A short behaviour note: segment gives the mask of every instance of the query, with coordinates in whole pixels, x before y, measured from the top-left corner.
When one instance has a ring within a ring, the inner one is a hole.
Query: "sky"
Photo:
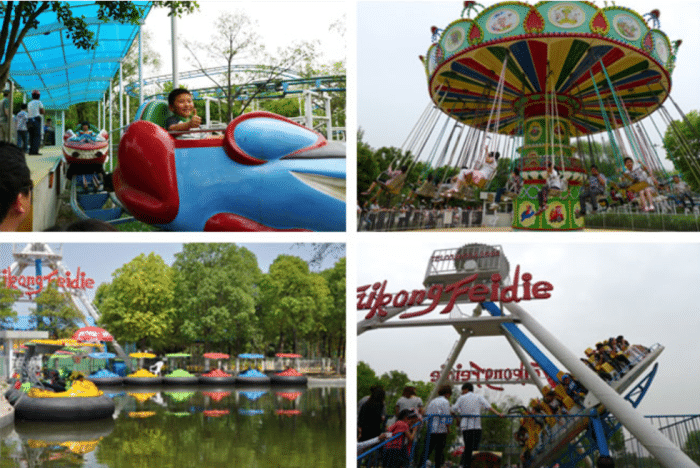
[[[364,141],[374,148],[386,146],[401,147],[429,102],[427,79],[418,55],[426,55],[431,42],[431,25],[442,29],[459,18],[463,7],[462,2],[357,2],[357,76],[358,88],[357,101],[358,125],[364,132]],[[642,14],[659,7],[661,27],[671,41],[681,38],[683,43],[679,50],[676,69],[673,74],[671,95],[685,113],[700,108],[700,96],[697,92],[697,67],[700,60],[700,3],[684,1],[663,2],[644,0],[636,1],[617,1],[616,5],[629,7]],[[645,121],[644,125],[656,145],[660,140],[652,124]],[[665,105],[675,120],[681,118],[668,100]],[[487,7],[497,2],[483,1],[479,3]],[[662,125],[661,117],[653,116],[657,125]],[[598,7],[604,7],[603,2],[597,0]],[[659,157],[665,161],[665,152]],[[669,161],[664,166],[670,167]]]
[[[656,342],[666,347],[658,359],[659,369],[656,378],[639,408],[644,414],[698,414],[700,407],[697,398],[687,397],[700,393],[700,350],[698,344],[700,289],[696,286],[700,273],[700,246],[696,243],[658,243],[646,236],[630,243],[610,242],[610,237],[569,239],[561,236],[543,241],[542,237],[484,236],[407,236],[393,237],[390,245],[376,237],[364,238],[358,255],[357,286],[387,280],[386,292],[420,289],[429,259],[434,250],[454,248],[473,242],[500,245],[510,264],[512,277],[515,266],[520,265],[520,273],[530,272],[534,281],[549,281],[553,286],[551,299],[523,301],[518,304],[576,355],[582,357],[585,349],[604,339],[622,334],[630,343],[650,346]],[[413,381],[430,381],[430,372],[440,369],[459,336],[453,327],[417,327],[369,330],[357,338],[358,361],[364,361],[379,375],[392,370],[404,371]],[[503,369],[519,367],[518,358],[503,337],[469,338],[456,362],[468,370],[470,360],[483,368]],[[538,394],[534,386],[509,385],[504,393],[517,396],[525,402]],[[495,401],[503,397],[483,386],[478,392]],[[356,312],[357,322],[365,317],[365,312]],[[424,318],[440,319],[437,312]],[[474,305],[469,305],[463,310],[470,312]]]
[[[195,41],[205,43],[212,40],[213,30],[212,21],[228,11],[239,11],[244,13],[258,25],[257,32],[268,52],[273,52],[299,41],[318,40],[321,54],[318,58],[319,63],[329,63],[346,59],[346,39],[336,29],[330,30],[331,24],[344,20],[347,10],[345,2],[296,1],[246,2],[215,1],[205,0],[199,1],[200,9],[191,15],[186,15],[178,19],[177,27],[179,40]],[[159,69],[144,77],[154,76],[171,73],[172,67],[170,19],[166,9],[156,8],[150,12],[143,28],[150,33],[152,48],[160,53],[161,65]],[[178,48],[180,72],[198,69],[193,61],[189,52],[180,44]],[[226,63],[206,63],[206,58],[200,57],[207,66],[222,66]],[[203,86],[212,86],[204,80]]]

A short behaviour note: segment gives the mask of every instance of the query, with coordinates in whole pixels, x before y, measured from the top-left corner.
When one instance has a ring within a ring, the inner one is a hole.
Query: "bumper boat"
[[[115,410],[114,402],[92,383],[84,380],[75,380],[66,392],[55,392],[32,387],[27,394],[21,396],[15,405],[15,416],[16,420],[39,421],[83,421],[94,420],[111,417]]]

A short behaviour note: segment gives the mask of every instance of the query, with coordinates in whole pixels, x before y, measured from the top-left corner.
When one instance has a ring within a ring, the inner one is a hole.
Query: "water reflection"
[[[42,467],[67,466],[101,468],[184,466],[309,467],[342,468],[345,464],[345,389],[333,387],[293,389],[260,388],[244,390],[233,388],[160,388],[132,388],[127,391],[114,390],[111,394],[116,408],[114,419],[77,423],[56,423],[16,422],[13,431],[8,430],[0,445],[0,459],[3,467]]]

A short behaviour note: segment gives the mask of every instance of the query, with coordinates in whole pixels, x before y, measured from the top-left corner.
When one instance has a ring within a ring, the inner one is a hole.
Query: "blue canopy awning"
[[[66,37],[64,28],[53,11],[42,13],[38,18],[39,26],[26,35],[11,64],[10,77],[24,89],[30,91],[35,89],[41,91],[41,100],[45,108],[56,110],[65,109],[77,103],[99,101],[109,88],[109,82],[119,70],[119,63],[126,55],[138,32],[139,25],[105,22],[97,18],[99,6],[93,2],[68,2],[75,17],[83,17],[89,28],[95,35],[98,44],[94,50],[83,50],[78,48]],[[151,8],[150,2],[138,1],[133,3],[145,9],[141,20],[142,24]]]

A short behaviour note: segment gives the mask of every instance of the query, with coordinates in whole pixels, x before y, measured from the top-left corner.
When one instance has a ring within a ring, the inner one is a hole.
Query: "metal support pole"
[[[454,365],[469,336],[471,336],[473,332],[470,330],[466,331],[460,332],[460,336],[449,356],[433,389],[428,399],[430,401],[435,398],[439,389],[445,382],[449,373]]]
[[[520,319],[520,323],[558,360],[580,381],[582,385],[595,395],[600,401],[625,427],[661,464],[665,468],[699,468],[692,460],[668,439],[664,436],[640,414],[619,394],[580,360],[578,356],[570,351],[552,334],[543,327],[528,313],[518,305],[514,303],[506,303],[505,307],[511,314]]]
[[[172,60],[172,77],[173,89],[179,88],[178,73],[179,75],[178,65],[177,42],[177,18],[175,8],[174,6],[172,10],[171,23],[171,28]]]
[[[205,97],[204,102],[205,100],[205,114],[206,124],[203,128],[211,128],[210,109],[210,104],[211,104],[209,99]]]
[[[139,63],[138,67],[139,75],[139,107],[143,102],[144,98],[143,83],[143,54],[142,49],[143,45],[142,36],[142,26],[140,26],[138,32],[138,41]]]
[[[327,140],[332,142],[333,138],[333,125],[332,116],[331,101],[331,97],[327,96],[321,93],[325,100],[325,110],[327,121]]]
[[[113,149],[112,144],[112,133],[113,129],[112,118],[112,110],[113,112],[112,103],[112,87],[110,84],[109,91],[109,105],[108,120],[109,118],[108,126],[108,130],[109,134],[108,138],[110,155],[112,155],[110,158],[110,172],[113,172],[113,167],[114,155],[112,149]]]
[[[306,91],[305,110],[305,124],[308,129],[313,129],[313,119],[312,96],[310,91]]]
[[[119,64],[119,120],[120,136],[123,132],[124,122],[124,112],[123,89],[123,69],[121,61]]]

